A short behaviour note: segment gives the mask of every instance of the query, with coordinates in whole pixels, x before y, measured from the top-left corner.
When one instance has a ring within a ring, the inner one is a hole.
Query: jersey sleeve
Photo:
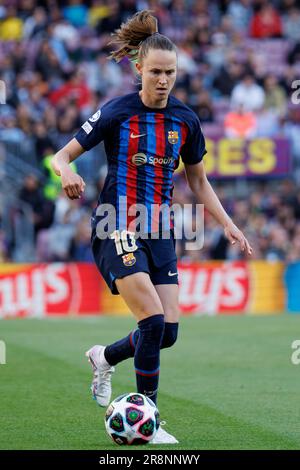
[[[103,140],[110,130],[112,120],[108,105],[104,105],[102,109],[100,109],[83,123],[81,127],[78,131],[74,136],[79,143],[85,150],[89,150],[95,146]]]
[[[181,149],[181,157],[183,162],[187,164],[196,164],[202,161],[203,157],[207,152],[205,146],[205,139],[203,135],[199,119],[195,114],[192,120],[188,124],[188,131],[187,138],[185,143]]]

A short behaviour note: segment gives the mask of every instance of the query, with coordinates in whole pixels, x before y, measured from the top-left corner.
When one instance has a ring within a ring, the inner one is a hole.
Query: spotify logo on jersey
[[[136,153],[132,158],[132,163],[138,166],[148,163],[152,165],[173,165],[174,161],[175,160],[171,157],[156,157],[152,156],[148,157],[143,153]]]
[[[137,166],[139,166],[145,164],[147,161],[147,156],[143,153],[136,153],[132,158],[132,163],[133,163]]]

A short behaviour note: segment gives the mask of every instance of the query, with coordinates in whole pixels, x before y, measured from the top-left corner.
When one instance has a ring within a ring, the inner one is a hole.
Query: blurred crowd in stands
[[[79,126],[109,99],[138,89],[139,84],[131,63],[125,59],[118,64],[108,60],[110,33],[139,9],[152,9],[159,21],[159,31],[174,41],[178,48],[178,76],[174,94],[194,110],[201,120],[205,136],[288,138],[292,157],[291,173],[283,178],[234,179],[211,181],[227,211],[246,233],[254,247],[254,259],[295,261],[300,259],[300,106],[291,94],[297,95],[297,80],[300,89],[300,0],[139,0],[92,0],[88,1],[72,0],[3,0],[0,5],[0,119],[0,197],[0,261],[14,260],[16,239],[6,228],[8,206],[10,211],[8,218],[13,220],[22,210],[22,204],[15,204],[15,199],[31,208],[36,261],[91,260],[89,219],[105,177],[105,153],[101,144],[77,160],[75,167],[88,184],[83,199],[70,201],[61,192],[59,179],[53,174],[50,164],[51,156],[72,138]],[[228,246],[221,229],[209,215],[205,213],[205,242],[203,250],[188,253],[183,242],[178,243],[178,254],[182,261],[212,259],[239,259],[244,256],[234,247]],[[195,202],[181,173],[175,176],[176,187],[174,201],[181,204]]]

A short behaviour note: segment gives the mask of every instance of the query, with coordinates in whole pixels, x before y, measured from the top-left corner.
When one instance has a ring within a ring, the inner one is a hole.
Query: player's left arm
[[[250,256],[252,253],[252,248],[247,239],[234,223],[224,209],[221,203],[209,182],[206,175],[203,163],[203,161],[192,165],[190,164],[185,164],[185,170],[189,186],[195,195],[198,201],[203,204],[209,212],[223,227],[226,238],[233,244],[239,241],[242,252],[245,250]]]

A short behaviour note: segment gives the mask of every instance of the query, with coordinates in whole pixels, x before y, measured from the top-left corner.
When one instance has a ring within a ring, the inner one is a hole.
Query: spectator
[[[280,127],[279,122],[279,117],[277,111],[276,113],[272,107],[268,109],[264,106],[256,112],[256,128],[255,137],[274,137],[279,134]]]
[[[94,28],[96,27],[97,23],[101,23],[103,19],[108,17],[110,12],[109,7],[105,2],[104,0],[93,0],[91,8],[89,10],[89,24]]]
[[[239,105],[236,110],[231,111],[226,115],[224,125],[225,131],[225,135],[230,138],[241,138],[245,139],[253,137],[255,135],[257,127],[257,123],[256,118],[254,113],[250,111],[244,111],[243,105]]]
[[[119,28],[122,21],[122,18],[120,8],[120,3],[115,0],[111,0],[109,3],[109,15],[104,17],[101,21],[98,22],[96,27],[96,31],[98,35],[108,34],[108,35],[114,31],[114,30]]]
[[[264,107],[268,110],[277,114],[277,116],[284,117],[286,113],[287,106],[286,105],[286,96],[285,92],[282,87],[278,83],[278,78],[274,75],[267,75],[264,81],[265,98]]]
[[[43,230],[40,236],[38,241],[39,249],[39,253],[42,253],[48,262],[66,261],[69,259],[69,255],[71,244],[72,239],[74,235],[75,229],[74,225],[70,219],[70,215],[71,211],[67,211],[64,216],[61,223],[57,223],[53,225],[47,230]]]
[[[243,64],[239,62],[233,57],[228,60],[228,61],[218,72],[213,82],[214,88],[218,90],[223,96],[230,96],[234,88],[242,78],[244,73],[245,68]]]
[[[48,23],[46,12],[43,7],[38,7],[34,9],[33,15],[27,18],[24,24],[24,38],[28,39],[35,38],[42,38],[46,31]]]
[[[238,1],[234,0],[230,1],[227,9],[227,13],[229,16],[234,30],[244,34],[247,29],[251,19],[252,13],[251,0],[242,0]]]
[[[270,261],[283,261],[286,257],[289,247],[288,234],[284,229],[279,226],[275,225],[271,230],[270,237],[270,244],[267,250],[266,255],[266,259]]]
[[[17,11],[14,6],[11,5],[6,8],[6,15],[5,19],[1,21],[0,26],[0,40],[5,41],[9,41],[20,40],[23,35],[23,23],[22,19],[18,18]]]
[[[51,152],[50,148],[51,149],[56,145],[48,134],[47,129],[44,123],[42,122],[35,122],[33,126],[33,130],[35,143],[35,153],[38,161],[42,161],[42,160],[47,154]]]
[[[19,196],[22,201],[28,204],[31,208],[33,212],[33,221],[35,233],[36,234],[43,228],[48,228],[51,224],[53,220],[54,210],[54,206],[52,202],[48,201],[43,197],[39,181],[35,175],[30,174],[25,178],[23,187],[21,189]]]
[[[233,108],[237,107],[242,106],[245,111],[255,111],[259,109],[263,106],[265,98],[265,94],[263,88],[256,83],[252,74],[246,73],[242,81],[235,86],[232,92],[231,99],[231,104]]]
[[[193,100],[193,104],[191,104],[191,107],[195,112],[198,116],[201,122],[205,123],[208,122],[213,122],[214,118],[214,114],[213,107],[209,93],[205,90],[201,90]]]
[[[78,69],[71,76],[68,82],[63,85],[59,88],[51,93],[49,97],[50,103],[54,106],[59,105],[62,100],[66,99],[67,101],[74,102],[79,109],[83,108],[89,104],[91,97],[91,93],[86,83],[85,73]]]
[[[300,41],[300,9],[296,7],[291,7],[284,16],[283,19],[283,36],[293,41],[298,42]]]
[[[251,37],[258,39],[268,38],[281,37],[282,33],[282,25],[281,18],[277,11],[271,3],[265,2],[261,7],[260,11],[255,14],[252,19],[250,25],[250,33]]]
[[[83,4],[81,0],[69,0],[69,5],[64,8],[63,11],[64,18],[70,22],[74,27],[82,27],[87,25],[88,17],[88,10],[87,6]]]
[[[90,219],[89,215],[85,215],[76,226],[76,230],[74,235],[71,241],[70,250],[70,255],[75,261],[88,262],[93,262],[93,255],[91,250],[90,241],[91,234],[90,225]]]

